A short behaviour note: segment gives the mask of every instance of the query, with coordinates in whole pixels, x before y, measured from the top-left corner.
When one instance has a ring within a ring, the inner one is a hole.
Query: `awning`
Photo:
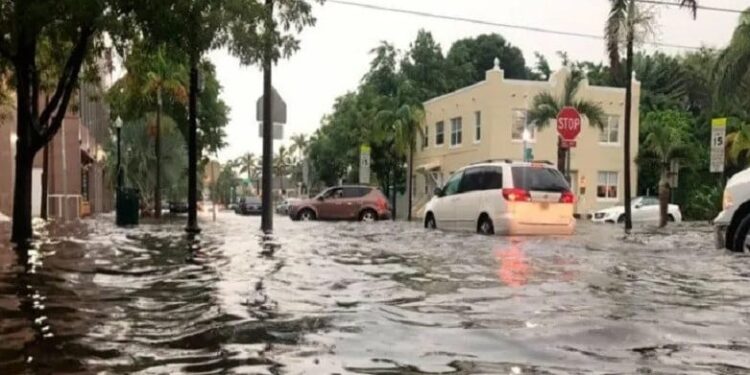
[[[439,170],[441,166],[439,162],[431,162],[433,163],[428,163],[421,165],[417,166],[415,169],[416,172],[428,172],[432,171]]]

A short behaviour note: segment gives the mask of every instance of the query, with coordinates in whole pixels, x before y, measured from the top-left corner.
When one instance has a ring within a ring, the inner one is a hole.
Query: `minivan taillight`
[[[525,190],[516,188],[510,189],[507,188],[502,190],[503,197],[510,202],[529,202],[531,198],[529,192]]]
[[[575,201],[575,196],[572,192],[568,191],[564,191],[561,196],[559,202],[562,203],[569,204],[573,204]]]
[[[381,197],[377,199],[376,204],[378,208],[379,209],[384,211],[389,210],[388,203],[388,201],[384,198]]]

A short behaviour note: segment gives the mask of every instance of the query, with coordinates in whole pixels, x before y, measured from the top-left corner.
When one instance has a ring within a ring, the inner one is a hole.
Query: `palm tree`
[[[167,57],[164,47],[159,47],[156,51],[150,64],[149,70],[146,74],[146,78],[143,89],[143,94],[156,96],[156,108],[155,140],[154,145],[156,158],[155,169],[156,181],[154,191],[155,211],[154,213],[156,218],[160,218],[161,214],[161,129],[162,97],[164,92],[171,94],[180,102],[186,102],[187,94],[186,88],[184,83],[186,80],[186,72],[182,65],[170,61]]]
[[[242,156],[238,158],[234,161],[234,165],[238,167],[241,173],[246,173],[247,175],[248,181],[256,180],[256,193],[260,194],[260,182],[258,178],[260,166],[259,164],[259,160],[254,153],[247,153]]]
[[[718,96],[723,97],[734,97],[738,90],[749,77],[750,65],[750,7],[740,14],[739,23],[734,32],[731,40],[727,48],[721,53],[717,62],[716,68],[718,88]]]
[[[660,177],[658,189],[659,193],[660,218],[659,227],[666,227],[668,216],[668,207],[670,195],[669,174],[670,168],[672,161],[690,157],[690,148],[681,135],[678,129],[665,123],[666,124],[651,124],[652,130],[642,144],[638,160],[642,164],[649,164],[657,166],[660,171]]]
[[[414,153],[417,141],[423,135],[423,131],[421,127],[425,119],[425,114],[421,104],[403,104],[395,110],[387,110],[379,112],[379,117],[387,121],[391,122],[391,126],[395,131],[396,150],[408,159],[407,168],[407,187],[408,207],[407,220],[412,221],[413,196],[412,194],[413,172],[413,165]]]
[[[531,108],[528,112],[528,121],[532,124],[539,130],[546,128],[556,119],[561,110],[565,107],[573,107],[584,117],[588,120],[590,126],[598,129],[603,130],[607,120],[603,109],[597,104],[593,102],[576,98],[579,89],[585,77],[582,71],[575,69],[570,72],[565,82],[564,91],[562,96],[558,98],[549,92],[544,92],[540,93],[533,98]],[[568,175],[568,171],[565,170],[566,159],[569,149],[562,147],[562,140],[558,137],[558,169]]]
[[[620,56],[621,48],[624,44],[626,52],[624,79],[626,83],[626,90],[624,124],[624,180],[625,206],[625,230],[629,232],[632,228],[631,195],[631,152],[630,145],[632,93],[633,50],[636,39],[642,37],[641,33],[649,31],[653,20],[649,13],[640,10],[635,0],[611,0],[611,10],[605,26],[605,38],[607,51],[610,59],[610,66],[615,76],[620,70]],[[690,7],[695,18],[697,10],[697,0],[680,0],[680,5]]]
[[[292,135],[289,139],[293,142],[289,149],[291,154],[295,154],[299,159],[303,159],[307,153],[307,149],[310,142],[308,138],[305,134],[301,133],[300,134]]]
[[[274,173],[279,176],[280,183],[279,186],[283,193],[284,189],[285,191],[284,180],[286,177],[288,168],[292,165],[294,161],[290,151],[284,145],[279,148],[278,154],[274,156],[273,165]]]

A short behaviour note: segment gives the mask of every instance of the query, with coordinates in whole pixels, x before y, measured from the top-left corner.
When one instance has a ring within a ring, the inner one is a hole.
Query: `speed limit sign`
[[[710,162],[710,173],[720,173],[724,172],[725,162],[726,128],[727,118],[714,118],[712,122]]]

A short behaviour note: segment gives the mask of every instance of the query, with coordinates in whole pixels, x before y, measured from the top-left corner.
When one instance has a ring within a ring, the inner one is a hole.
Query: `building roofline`
[[[508,83],[515,84],[523,85],[540,86],[544,86],[549,87],[551,86],[549,81],[526,80],[518,79],[506,79],[503,81]]]
[[[619,87],[603,86],[599,86],[589,85],[589,89],[592,89],[606,91],[621,93],[625,93],[626,89],[624,88]]]
[[[485,84],[488,81],[484,80],[468,86],[464,87],[455,91],[430,99],[424,102],[423,105],[427,105],[441,100],[450,97],[479,87]]]

